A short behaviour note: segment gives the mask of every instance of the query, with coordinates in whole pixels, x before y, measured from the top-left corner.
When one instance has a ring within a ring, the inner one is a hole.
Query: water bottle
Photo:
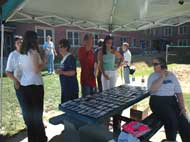
[[[134,87],[135,83],[135,76],[133,74],[132,79],[132,84]]]
[[[144,76],[142,76],[141,81],[141,86],[143,90],[145,87],[145,80]]]

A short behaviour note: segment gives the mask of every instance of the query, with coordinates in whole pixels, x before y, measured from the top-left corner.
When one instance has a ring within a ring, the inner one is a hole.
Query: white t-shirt
[[[19,62],[19,67],[20,67],[22,71],[22,75],[20,83],[22,86],[37,85],[43,85],[43,81],[42,78],[41,73],[37,74],[36,72],[35,74],[34,68],[33,61],[32,57],[33,58],[32,54],[29,51],[27,55],[20,55]],[[42,62],[40,56],[39,57],[39,63]]]
[[[46,53],[47,55],[52,54],[54,54],[54,49],[55,47],[53,42],[51,40],[49,43],[47,42],[44,43],[43,48],[46,49]]]
[[[131,64],[131,53],[128,49],[127,51],[125,51],[123,55],[124,57],[124,61],[127,61],[128,62],[128,66],[132,65]]]
[[[13,72],[15,78],[16,77],[18,80],[19,82],[21,77],[22,72],[21,71],[18,67],[19,58],[20,54],[17,50],[13,50],[15,51],[12,51],[9,55],[6,68],[6,71],[11,72]]]
[[[167,75],[159,89],[156,91],[157,92],[151,93],[151,95],[162,96],[172,96],[176,94],[177,93],[182,93],[182,90],[179,82],[175,75],[171,72],[168,72],[168,75]],[[150,88],[153,82],[159,78],[160,76],[160,74],[158,73],[153,73],[149,76],[148,81],[148,86],[147,84],[149,91],[150,89]]]

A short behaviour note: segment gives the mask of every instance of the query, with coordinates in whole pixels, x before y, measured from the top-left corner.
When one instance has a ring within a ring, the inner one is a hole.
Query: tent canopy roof
[[[100,29],[112,32],[117,31],[127,31],[142,30],[155,27],[164,26],[177,26],[185,23],[190,21],[190,0],[184,0],[184,4],[182,6],[177,2],[180,0],[13,0],[7,0],[7,3],[3,5],[3,12],[6,13],[3,17],[6,21],[13,22],[17,21],[20,22],[37,22],[44,23],[51,26],[56,27],[65,25],[68,26],[75,26],[79,27],[83,29]]]

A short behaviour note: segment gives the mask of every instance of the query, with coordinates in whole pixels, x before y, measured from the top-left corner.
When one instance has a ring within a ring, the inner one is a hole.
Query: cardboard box
[[[138,105],[133,105],[133,106],[130,110],[130,118],[136,120],[136,121],[140,121],[144,119],[148,116],[149,112],[149,106],[148,105],[144,106]]]

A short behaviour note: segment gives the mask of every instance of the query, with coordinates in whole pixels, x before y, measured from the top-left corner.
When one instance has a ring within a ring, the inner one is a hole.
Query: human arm
[[[119,61],[117,65],[117,67],[118,69],[121,65],[122,67],[123,59],[124,59],[121,53],[114,49],[112,49],[113,54],[119,59]]]
[[[56,57],[57,55],[57,53],[54,47],[53,50]]]
[[[98,64],[99,68],[102,73],[103,76],[108,80],[109,80],[109,76],[105,73],[105,71],[103,67],[103,53],[101,49],[98,53]]]
[[[74,76],[76,73],[76,71],[72,70],[74,71],[64,71],[60,69],[59,69],[55,71],[56,74],[63,75],[70,77]]]
[[[20,83],[18,79],[14,76],[13,72],[7,71],[6,72],[7,77],[8,77],[12,80],[13,80],[15,84],[15,88],[18,89],[20,87]]]
[[[53,48],[53,51],[56,57],[57,55],[57,54],[54,43],[52,41],[53,46],[52,44]]]
[[[32,57],[32,59],[34,67],[34,72],[37,74],[39,74],[44,67],[45,67],[46,57],[44,56],[45,57],[40,57],[40,55],[37,50],[33,50],[31,51]]]
[[[75,58],[71,55],[69,55],[63,64],[64,64],[64,69],[58,69],[54,72],[57,74],[66,76],[71,77],[76,75],[76,62]]]
[[[162,70],[161,74],[160,72],[160,77],[151,83],[149,81],[149,86],[148,84],[149,88],[149,91],[152,93],[156,92],[161,86],[164,80],[167,75],[167,71],[166,70]]]
[[[10,53],[10,54],[7,61],[6,72],[7,77],[8,77],[12,80],[14,81],[15,87],[17,90],[19,88],[20,84],[19,80],[14,76],[15,67],[15,63],[16,59],[14,58],[13,53]]]
[[[95,76],[97,76],[99,71],[99,66],[97,62],[95,62],[94,64],[94,68],[95,72],[94,70],[95,74],[94,72]]]
[[[122,57],[121,53],[114,49],[112,49],[112,53],[119,59],[123,58],[123,55]]]
[[[180,110],[180,114],[182,114],[186,115],[186,109],[185,108],[183,95],[181,87],[179,82],[176,76],[173,74],[173,81],[175,84],[174,90],[177,97]]]
[[[176,93],[176,95],[177,97],[180,110],[180,114],[186,115],[186,109],[185,108],[183,94],[181,93]]]
[[[123,58],[120,58],[118,64],[117,63],[117,68],[121,67],[123,62]]]

